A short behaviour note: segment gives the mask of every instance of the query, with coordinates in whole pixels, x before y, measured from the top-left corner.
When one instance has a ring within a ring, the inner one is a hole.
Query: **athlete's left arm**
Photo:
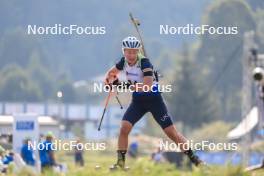
[[[151,88],[151,87],[153,83],[153,77],[151,76],[144,76],[143,81],[143,83],[136,83],[134,88],[133,86],[132,89],[133,90],[134,90],[138,92],[146,91],[146,86],[148,91],[149,90],[150,92]]]
[[[141,66],[143,74],[143,85],[139,85],[136,87],[140,89],[137,90],[142,91],[142,87],[145,86],[149,87],[148,88],[148,90],[152,90],[150,89],[153,83],[153,67],[149,60],[150,59],[144,58],[141,63]]]
[[[143,85],[145,85],[149,87],[150,88],[152,86],[153,82],[153,76],[144,76],[143,79]]]

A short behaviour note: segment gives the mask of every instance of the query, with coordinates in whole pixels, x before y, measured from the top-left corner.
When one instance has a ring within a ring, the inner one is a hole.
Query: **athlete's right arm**
[[[108,71],[106,74],[105,79],[105,84],[108,85],[113,83],[117,78],[118,73],[123,70],[124,65],[125,61],[124,57],[122,57],[118,63],[117,63],[109,70]]]
[[[104,82],[105,82],[106,86],[107,85],[112,83],[116,80],[118,73],[121,71],[117,69],[116,66],[113,66],[112,68],[107,71]]]

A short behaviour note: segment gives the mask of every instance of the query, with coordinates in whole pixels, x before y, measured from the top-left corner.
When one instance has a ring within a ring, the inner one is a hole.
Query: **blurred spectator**
[[[30,146],[30,139],[28,138],[26,138],[23,143],[21,150],[21,156],[25,163],[28,165],[34,166],[35,164],[34,154],[33,151],[32,146]]]
[[[152,161],[154,161],[156,163],[160,163],[164,161],[164,159],[162,151],[161,152],[160,148],[158,148],[157,152],[152,153],[151,157]]]
[[[39,143],[46,141],[45,140],[45,135],[41,134],[39,136]]]
[[[41,163],[41,170],[42,172],[47,169],[52,169],[52,167],[57,165],[55,160],[53,148],[52,150],[53,137],[53,133],[52,132],[48,132],[48,134],[46,136],[46,140],[40,144],[41,148],[40,146],[39,155]]]
[[[9,152],[8,154],[3,157],[3,164],[6,164],[7,165],[14,161],[14,153],[13,152]]]
[[[132,158],[136,158],[138,154],[138,143],[139,142],[135,141],[130,144],[128,152],[129,156],[134,157]]]
[[[0,173],[5,173],[6,171],[6,165],[4,165],[3,161],[5,153],[5,149],[0,145]]]
[[[75,150],[75,156],[74,154],[75,158],[75,164],[77,165],[84,166],[83,151],[83,149],[81,149],[80,145],[82,145],[82,144],[78,138],[77,143]],[[79,144],[79,148],[78,146]]]

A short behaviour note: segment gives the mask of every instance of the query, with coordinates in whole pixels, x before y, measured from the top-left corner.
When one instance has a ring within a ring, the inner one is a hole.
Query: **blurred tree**
[[[73,86],[72,82],[67,75],[64,74],[58,77],[58,81],[57,86],[58,86],[57,91],[62,91],[63,95],[62,100],[62,102],[67,103],[71,102],[75,102],[76,100],[76,95],[75,90]]]
[[[193,130],[190,135],[189,137],[196,142],[207,141],[213,142],[215,143],[224,142],[228,142],[227,136],[228,132],[232,129],[233,125],[229,123],[227,123],[223,121],[215,121],[208,123],[204,123],[201,127],[201,128]]]
[[[23,68],[27,66],[30,60],[33,51],[38,53],[39,57],[43,58],[41,61],[44,66],[47,66],[48,64],[47,58],[44,55],[44,53],[40,43],[35,38],[26,35],[24,29],[22,29],[18,27],[9,31],[4,33],[2,37],[0,39],[0,68],[2,68],[10,64],[15,64],[22,67]]]
[[[246,0],[248,3],[252,8],[252,9],[256,10],[257,9],[263,9],[264,7],[264,1],[258,0]]]
[[[221,116],[226,120],[236,120],[240,119],[240,98],[242,82],[242,66],[241,59],[243,40],[243,36],[246,31],[255,30],[256,26],[251,9],[245,1],[241,0],[226,0],[215,2],[209,7],[204,15],[203,23],[212,26],[220,26],[224,27],[233,26],[238,26],[238,34],[234,35],[211,35],[207,34],[201,36],[200,48],[198,49],[196,62],[202,71],[204,76],[208,78],[208,85],[219,92],[220,98],[222,105],[220,109],[223,112]]]
[[[37,101],[41,100],[42,96],[40,89],[37,84],[34,83],[26,72],[19,67],[15,65],[11,65],[7,67],[1,72],[2,81],[1,79],[0,96],[1,101]]]
[[[74,80],[88,79],[100,74],[115,62],[113,61],[121,56],[120,41],[128,35],[134,34],[134,29],[129,20],[128,12],[133,11],[142,22],[144,30],[143,34],[149,56],[156,56],[151,59],[155,60],[158,52],[163,47],[176,49],[180,44],[182,38],[187,38],[187,36],[179,36],[175,37],[157,35],[160,24],[168,24],[172,25],[189,23],[198,24],[200,19],[201,13],[204,8],[211,0],[192,0],[188,1],[184,0],[169,0],[165,3],[160,0],[150,3],[146,0],[142,1],[130,1],[126,2],[121,0],[105,2],[103,7],[97,0],[72,2],[74,1],[68,1],[63,3],[50,0],[44,1],[39,1],[31,0],[22,3],[15,0],[0,1],[0,39],[5,40],[4,54],[0,57],[7,61],[21,59],[25,61],[29,58],[27,53],[29,48],[39,48],[40,54],[45,53],[45,57],[41,57],[42,62],[49,60],[51,64],[50,67],[54,66],[54,72],[61,70],[69,72]],[[102,26],[106,27],[106,35],[49,35],[27,35],[27,25],[48,26],[52,26],[57,23],[67,26],[73,23],[82,26]],[[17,28],[21,28],[21,35],[12,37],[7,36],[8,31],[16,30]],[[114,21],[109,20],[110,14]],[[98,64],[99,59],[104,64]],[[148,10],[144,10],[147,5]],[[37,44],[33,41],[37,39]],[[155,13],[161,11],[164,13]],[[189,7],[191,2],[192,8]]]
[[[184,46],[182,54],[182,59],[180,64],[181,71],[175,74],[173,84],[173,92],[168,95],[167,97],[169,104],[170,110],[174,121],[180,121],[187,125],[191,127],[198,127],[203,123],[208,122],[212,120],[217,118],[216,103],[216,99],[212,99],[212,97],[207,95],[202,88],[204,80],[198,75],[198,71],[193,61],[190,57],[188,46]]]
[[[32,79],[40,88],[40,90],[43,96],[43,100],[56,99],[56,95],[55,86],[56,86],[55,79],[55,74],[50,71],[49,69],[43,66],[40,61],[40,56],[37,50],[34,50],[31,55],[30,58],[29,65],[28,63],[27,69]]]
[[[258,9],[255,15],[256,22],[257,26],[256,33],[257,35],[256,40],[258,44],[258,49],[259,53],[264,53],[264,32],[263,34],[264,28],[264,9]]]

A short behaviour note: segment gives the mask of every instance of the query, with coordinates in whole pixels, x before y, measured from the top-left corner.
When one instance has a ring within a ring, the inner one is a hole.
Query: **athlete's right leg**
[[[128,146],[128,136],[133,126],[130,122],[126,120],[122,120],[121,125],[120,131],[118,139],[118,150],[127,150]]]
[[[132,101],[132,102],[125,113],[121,123],[120,134],[119,132],[118,143],[117,158],[117,162],[114,166],[114,167],[119,166],[119,167],[124,168],[125,164],[125,156],[127,151],[128,145],[128,137],[131,130],[133,126],[146,112],[142,107],[140,103],[141,102],[136,102]]]
[[[124,168],[125,164],[125,156],[127,151],[128,145],[128,136],[133,126],[130,122],[126,120],[122,120],[121,124],[120,131],[118,139],[118,143],[117,158],[117,163],[113,166],[115,167],[120,166],[118,167]]]

